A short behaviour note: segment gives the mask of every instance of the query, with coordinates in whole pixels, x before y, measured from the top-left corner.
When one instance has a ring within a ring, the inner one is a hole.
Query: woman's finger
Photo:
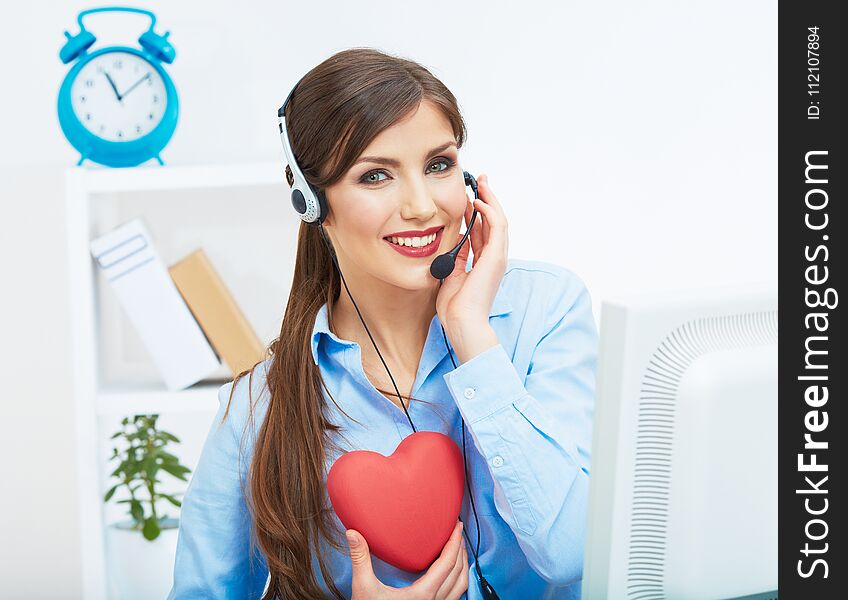
[[[346,530],[346,536],[348,541],[350,557],[352,568],[352,592],[358,597],[364,598],[369,597],[375,582],[378,581],[373,571],[369,547],[363,536],[358,532],[354,530]]]
[[[477,219],[481,221],[480,223],[475,223],[475,229],[480,226],[480,233],[482,241],[481,253],[488,245],[491,234],[491,229],[493,224],[492,217],[493,208],[489,205],[483,202],[478,199],[475,203],[475,207],[478,211],[478,215]]]
[[[466,228],[471,222],[472,217],[474,218],[474,224],[469,235],[469,237],[474,255],[474,264],[482,255],[484,241],[481,232],[484,227],[482,224],[482,214],[478,212],[477,217],[473,217],[474,207],[469,203],[466,208],[465,218]]]
[[[490,207],[486,204],[488,196],[485,186],[480,185],[488,179],[487,175],[481,175],[478,179],[478,197],[475,201],[474,204],[478,211],[478,218],[486,223],[481,222],[477,225],[483,225],[480,228],[481,238],[483,242],[483,246],[487,245],[488,241],[489,218],[488,215],[485,219],[481,219],[485,214],[489,215],[489,213],[485,210]]]
[[[502,207],[496,196],[489,186],[488,187],[487,179],[477,188],[481,193],[481,197],[490,209],[490,219],[493,225],[499,225],[506,222],[506,217]]]
[[[470,245],[466,242],[460,249],[457,254],[454,265],[454,269],[452,272],[451,277],[462,278],[466,277],[466,273],[465,268],[468,261],[470,250]],[[459,233],[453,245],[455,246],[463,237],[464,233]]]
[[[481,253],[488,255],[490,247],[495,243],[494,250],[495,255],[505,261],[508,254],[508,232],[505,219],[502,217],[492,217],[495,211],[495,207],[481,202],[476,203],[478,209],[485,217],[484,222],[489,225],[483,228],[483,233],[485,241]]]
[[[496,195],[492,190],[489,184],[488,175],[481,175],[480,180],[478,183],[478,192],[480,192],[482,187],[482,195],[485,195],[486,202],[501,210],[502,206]]]
[[[450,596],[457,580],[461,573],[463,567],[464,561],[467,561],[467,556],[465,553],[465,544],[461,541],[461,546],[456,558],[455,562],[450,572],[440,586],[436,594],[436,598],[441,600]]]
[[[467,554],[463,546],[463,566],[459,573],[452,589],[448,593],[446,597],[447,600],[459,600],[468,588],[469,567],[468,564]]]
[[[434,595],[451,571],[456,561],[457,555],[460,553],[462,541],[461,536],[461,531],[462,523],[458,521],[450,537],[443,548],[439,556],[428,569],[425,574],[409,587],[415,586],[421,588],[428,594]]]
[[[507,229],[507,217],[500,202],[489,185],[487,176],[480,176],[485,178],[483,181],[482,186],[478,186],[478,190],[483,192],[487,205],[492,208],[489,215],[489,219],[493,227],[499,227],[506,231]]]

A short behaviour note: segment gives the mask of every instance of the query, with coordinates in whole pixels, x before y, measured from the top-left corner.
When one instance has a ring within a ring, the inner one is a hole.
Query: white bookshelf
[[[168,391],[104,279],[100,275],[90,253],[90,240],[133,218],[143,217],[166,267],[202,246],[265,345],[278,335],[290,283],[299,221],[291,208],[288,189],[280,162],[236,165],[164,166],[111,169],[97,166],[69,168],[66,173],[67,255],[70,288],[69,309],[72,339],[79,516],[83,593],[86,600],[111,598],[104,543],[107,525],[125,514],[124,505],[102,502],[115,464],[108,461],[109,436],[116,430],[115,423],[125,416],[155,413],[188,423],[188,430],[176,434],[184,441],[192,439],[194,444],[182,454],[173,450],[192,471],[218,405],[217,389],[232,378],[225,366],[211,378],[178,392]]]

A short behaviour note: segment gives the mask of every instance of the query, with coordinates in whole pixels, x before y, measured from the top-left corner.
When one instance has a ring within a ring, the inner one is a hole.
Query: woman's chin
[[[430,272],[430,262],[417,261],[422,264],[409,265],[405,266],[401,271],[395,273],[392,278],[394,286],[410,291],[429,289],[439,286],[439,280],[432,276]]]

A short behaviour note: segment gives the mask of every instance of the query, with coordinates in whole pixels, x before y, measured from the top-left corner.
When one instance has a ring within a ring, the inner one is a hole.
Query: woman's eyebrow
[[[354,166],[364,162],[369,162],[385,164],[395,167],[399,167],[401,162],[396,159],[383,157],[369,156],[361,156],[354,164]],[[441,152],[452,146],[456,146],[456,141],[450,141],[430,150],[427,156]]]

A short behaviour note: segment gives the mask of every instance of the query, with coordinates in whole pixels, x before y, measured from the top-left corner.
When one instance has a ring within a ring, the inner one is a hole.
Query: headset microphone
[[[472,227],[476,219],[477,211],[476,206],[473,211],[471,219],[461,240],[453,249],[446,253],[439,255],[432,263],[430,267],[430,272],[433,277],[442,280],[448,277],[454,271],[456,257],[460,249],[465,242],[469,235]],[[476,179],[467,171],[463,171],[465,185],[472,187],[475,200],[478,198],[477,185]]]

